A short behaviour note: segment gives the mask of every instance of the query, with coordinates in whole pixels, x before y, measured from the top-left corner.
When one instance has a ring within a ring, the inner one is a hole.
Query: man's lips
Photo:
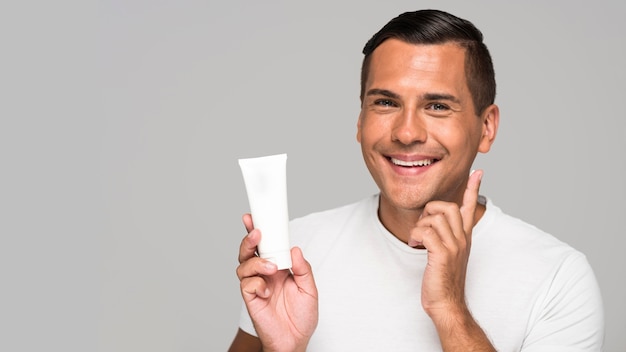
[[[416,157],[399,157],[387,156],[386,158],[393,164],[398,166],[405,167],[421,167],[428,166],[438,161],[440,159],[429,157],[422,157],[424,156]]]

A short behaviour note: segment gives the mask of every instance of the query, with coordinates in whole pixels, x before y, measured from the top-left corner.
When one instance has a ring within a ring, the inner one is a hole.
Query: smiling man
[[[368,74],[364,81],[364,94],[358,125],[357,139],[361,145],[366,164],[380,190],[380,217],[383,224],[397,237],[407,243],[409,239],[409,233],[421,215],[421,210],[431,200],[452,202],[460,205],[471,166],[477,152],[487,152],[495,138],[499,116],[497,105],[482,106],[478,116],[468,87],[464,69],[465,51],[458,43],[437,44],[411,44],[394,38],[383,41],[370,56]],[[483,211],[484,206],[480,205],[478,210]]]
[[[275,265],[255,255],[263,229],[254,229],[250,215],[243,216],[248,235],[241,241],[238,272],[244,304],[240,327],[230,351],[495,351],[600,351],[603,343],[603,313],[600,293],[593,273],[584,255],[548,234],[506,214],[478,192],[483,171],[470,172],[475,156],[489,151],[498,131],[499,111],[495,103],[495,82],[492,62],[479,30],[467,21],[441,11],[427,10],[401,14],[383,27],[365,44],[361,83],[361,111],[357,124],[357,135],[366,165],[381,192],[354,204],[292,220],[290,227],[293,269],[278,271]]]

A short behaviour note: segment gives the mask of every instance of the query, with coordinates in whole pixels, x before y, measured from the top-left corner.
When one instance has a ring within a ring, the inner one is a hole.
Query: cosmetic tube
[[[279,270],[292,268],[288,230],[289,222],[287,201],[286,154],[273,155],[255,158],[242,159],[238,160],[243,176],[254,226],[261,231],[261,240],[257,247],[259,256],[276,264]]]

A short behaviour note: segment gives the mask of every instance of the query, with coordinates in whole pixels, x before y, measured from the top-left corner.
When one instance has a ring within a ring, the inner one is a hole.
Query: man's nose
[[[393,127],[392,136],[392,140],[399,142],[405,145],[410,145],[416,143],[421,143],[425,142],[428,135],[424,118],[414,111],[412,110],[405,109],[397,117]]]

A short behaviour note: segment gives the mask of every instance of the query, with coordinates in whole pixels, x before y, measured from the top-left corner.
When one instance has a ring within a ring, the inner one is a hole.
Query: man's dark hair
[[[393,38],[412,44],[435,44],[456,43],[465,49],[465,71],[467,83],[473,99],[476,114],[480,115],[488,106],[494,103],[496,92],[495,74],[491,57],[489,52],[483,41],[483,34],[470,22],[440,10],[421,10],[413,12],[406,12],[391,20],[372,37],[363,48],[364,57],[361,72],[361,102],[364,98],[366,81],[369,73],[369,66],[372,52],[383,42],[388,39]]]

